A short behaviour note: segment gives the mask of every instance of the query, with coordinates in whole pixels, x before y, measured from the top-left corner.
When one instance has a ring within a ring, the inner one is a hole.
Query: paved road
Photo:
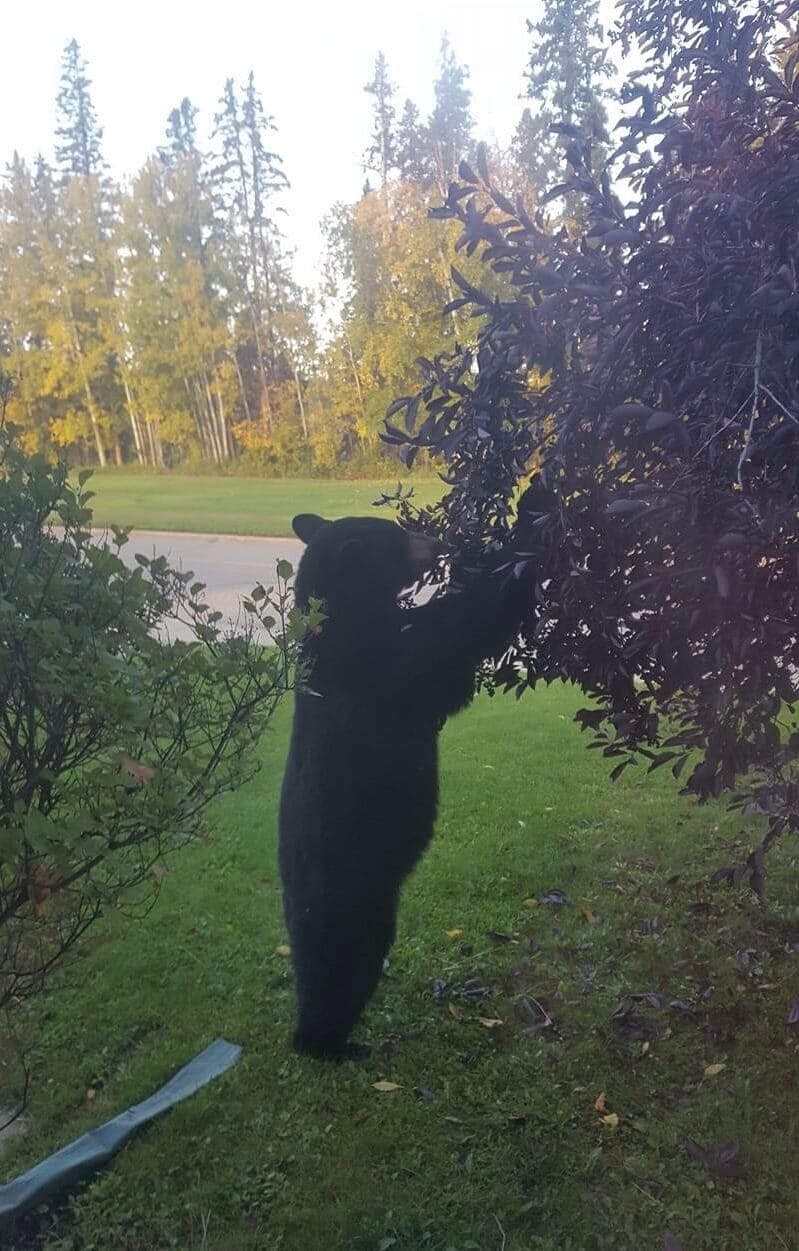
[[[128,542],[121,553],[127,564],[133,564],[136,552],[151,557],[155,554],[164,554],[172,565],[183,570],[191,570],[206,586],[205,598],[214,610],[222,611],[225,621],[235,620],[239,614],[241,596],[249,593],[257,583],[271,584],[274,580],[276,561],[287,558],[296,568],[303,547],[298,540],[252,537],[203,535],[170,532],[132,531]],[[190,637],[186,630],[171,623],[169,632],[172,637]]]
[[[240,615],[240,600],[260,582],[267,586],[274,582],[276,562],[281,559],[288,559],[296,569],[303,547],[297,539],[284,539],[151,531],[131,531],[128,544],[121,551],[122,558],[131,566],[135,565],[136,552],[149,557],[164,554],[175,568],[192,571],[198,580],[206,584],[205,599],[213,609],[222,612],[224,623],[235,622]],[[192,637],[189,630],[178,623],[169,622],[168,637],[188,639]],[[432,592],[424,587],[415,597],[422,604]]]

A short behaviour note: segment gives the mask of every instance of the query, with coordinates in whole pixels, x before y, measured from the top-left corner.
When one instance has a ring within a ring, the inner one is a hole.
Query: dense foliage
[[[2,426],[0,442],[0,1006],[35,989],[101,913],[112,907],[145,907],[154,899],[168,855],[199,835],[204,810],[217,794],[238,785],[254,771],[252,750],[287,687],[294,642],[302,626],[294,610],[288,611],[285,567],[274,591],[255,589],[244,626],[233,635],[223,634],[191,574],[170,569],[163,557],[128,566],[119,555],[127,535],[119,530],[104,543],[91,542],[90,491],[70,483],[65,469],[20,451],[12,429]],[[192,642],[158,640],[176,619],[189,627]],[[254,624],[272,629],[276,647],[264,649]]]
[[[412,458],[420,447],[444,458],[450,491],[440,509],[416,518],[468,552],[504,535],[512,521],[517,482],[534,471],[520,505],[520,558],[536,561],[539,583],[523,639],[497,677],[518,692],[540,680],[572,679],[598,702],[580,717],[618,774],[634,760],[669,766],[700,797],[742,787],[752,808],[769,814],[767,834],[746,865],[722,870],[722,876],[764,884],[763,850],[787,828],[799,829],[798,736],[789,710],[799,695],[799,283],[799,41],[795,35],[796,5],[774,0],[747,5],[720,0],[621,0],[617,35],[625,45],[635,40],[645,63],[627,82],[623,140],[604,168],[596,165],[593,137],[572,123],[560,126],[570,176],[548,193],[552,200],[573,195],[584,205],[585,229],[568,231],[502,195],[482,153],[475,171],[465,163],[437,215],[460,223],[459,248],[511,283],[512,296],[497,299],[453,269],[460,296],[450,307],[479,319],[478,345],[421,364],[427,380],[421,395],[394,404],[386,437]]]

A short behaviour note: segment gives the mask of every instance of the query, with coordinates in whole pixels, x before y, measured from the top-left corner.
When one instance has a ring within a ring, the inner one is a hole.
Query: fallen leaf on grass
[[[457,928],[453,929],[447,930],[445,932],[446,936],[450,939],[455,939],[463,935],[464,931],[462,930],[464,929]]]
[[[275,949],[275,954],[282,957],[286,957],[290,956],[291,952],[291,947],[286,944],[279,944]]]
[[[722,1062],[716,1063],[706,1066],[703,1072],[704,1077],[713,1077],[717,1076],[726,1068],[726,1064]]]
[[[719,1176],[731,1178],[740,1178],[745,1176],[746,1170],[742,1162],[738,1161],[739,1145],[736,1141],[724,1144],[715,1151],[708,1151],[690,1137],[686,1142],[686,1148],[690,1156],[697,1162],[701,1164],[711,1172]]]
[[[481,999],[487,997],[489,993],[488,987],[482,984],[479,978],[470,978],[464,983],[460,993],[463,998],[474,1000]]]
[[[89,1101],[93,1101],[96,1097],[96,1089],[93,1087],[89,1087],[86,1091],[86,1099]]]
[[[672,1010],[680,1012],[686,1015],[689,1015],[693,1013],[693,1006],[689,1001],[682,999],[675,999],[670,1002],[669,1006]]]
[[[608,1129],[616,1129],[619,1124],[619,1117],[617,1113],[611,1113],[602,1117],[602,1122]]]
[[[480,1024],[488,1029],[494,1029],[504,1024],[503,1020],[499,1018],[482,1018],[478,1018]]]
[[[539,902],[543,904],[549,904],[558,907],[564,906],[568,903],[568,899],[564,892],[557,890],[552,890],[543,894],[539,898]]]
[[[450,1015],[456,1019],[460,1017],[460,1012],[456,1005],[450,1001],[447,1006]]]
[[[596,1099],[594,1105],[598,1114],[603,1115],[607,1112],[606,1101],[607,1096],[605,1092],[601,1092]]]
[[[400,1084],[385,1080],[381,1080],[372,1084],[374,1089],[381,1093],[392,1092],[401,1089]]]
[[[537,907],[539,903],[538,898],[530,897],[523,900],[522,906],[529,909],[533,909]]]
[[[590,924],[597,924],[599,920],[598,914],[594,913],[590,906],[584,903],[581,906],[582,913],[586,920]]]

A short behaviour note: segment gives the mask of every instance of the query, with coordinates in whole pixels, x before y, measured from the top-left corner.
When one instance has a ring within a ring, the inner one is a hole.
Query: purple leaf
[[[566,895],[561,890],[552,890],[547,892],[539,897],[539,902],[543,904],[550,904],[557,907],[561,907],[567,905],[569,901]]]
[[[708,1151],[690,1137],[686,1142],[686,1149],[693,1159],[711,1172],[718,1176],[730,1178],[742,1178],[746,1172],[744,1164],[738,1159],[740,1147],[737,1142],[724,1143],[714,1151]]]
[[[671,1009],[686,1014],[691,1014],[693,1011],[693,1005],[688,1001],[684,999],[674,999],[669,1005]]]
[[[722,1145],[714,1152],[710,1160],[709,1166],[711,1171],[721,1176],[732,1177],[742,1177],[745,1173],[745,1166],[738,1160],[739,1150],[739,1145],[736,1141]]]
[[[697,1162],[709,1168],[710,1158],[706,1150],[699,1145],[695,1140],[689,1137],[686,1141],[686,1148],[690,1156]]]

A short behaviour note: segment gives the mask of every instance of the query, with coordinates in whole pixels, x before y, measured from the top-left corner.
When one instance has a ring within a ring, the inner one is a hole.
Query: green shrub
[[[295,645],[304,623],[287,605],[288,564],[280,562],[276,589],[257,588],[246,603],[245,625],[234,632],[223,632],[220,614],[210,612],[191,573],[177,572],[162,557],[128,568],[119,553],[128,536],[119,529],[101,544],[92,540],[87,473],[71,486],[66,468],[20,450],[12,428],[0,428],[0,1007],[40,986],[46,975],[106,909],[148,907],[157,891],[164,858],[199,835],[204,810],[215,796],[240,784],[255,770],[251,751],[289,685]],[[159,642],[159,633],[175,619],[189,626],[191,641]],[[265,647],[258,628],[270,630],[275,646]]]

